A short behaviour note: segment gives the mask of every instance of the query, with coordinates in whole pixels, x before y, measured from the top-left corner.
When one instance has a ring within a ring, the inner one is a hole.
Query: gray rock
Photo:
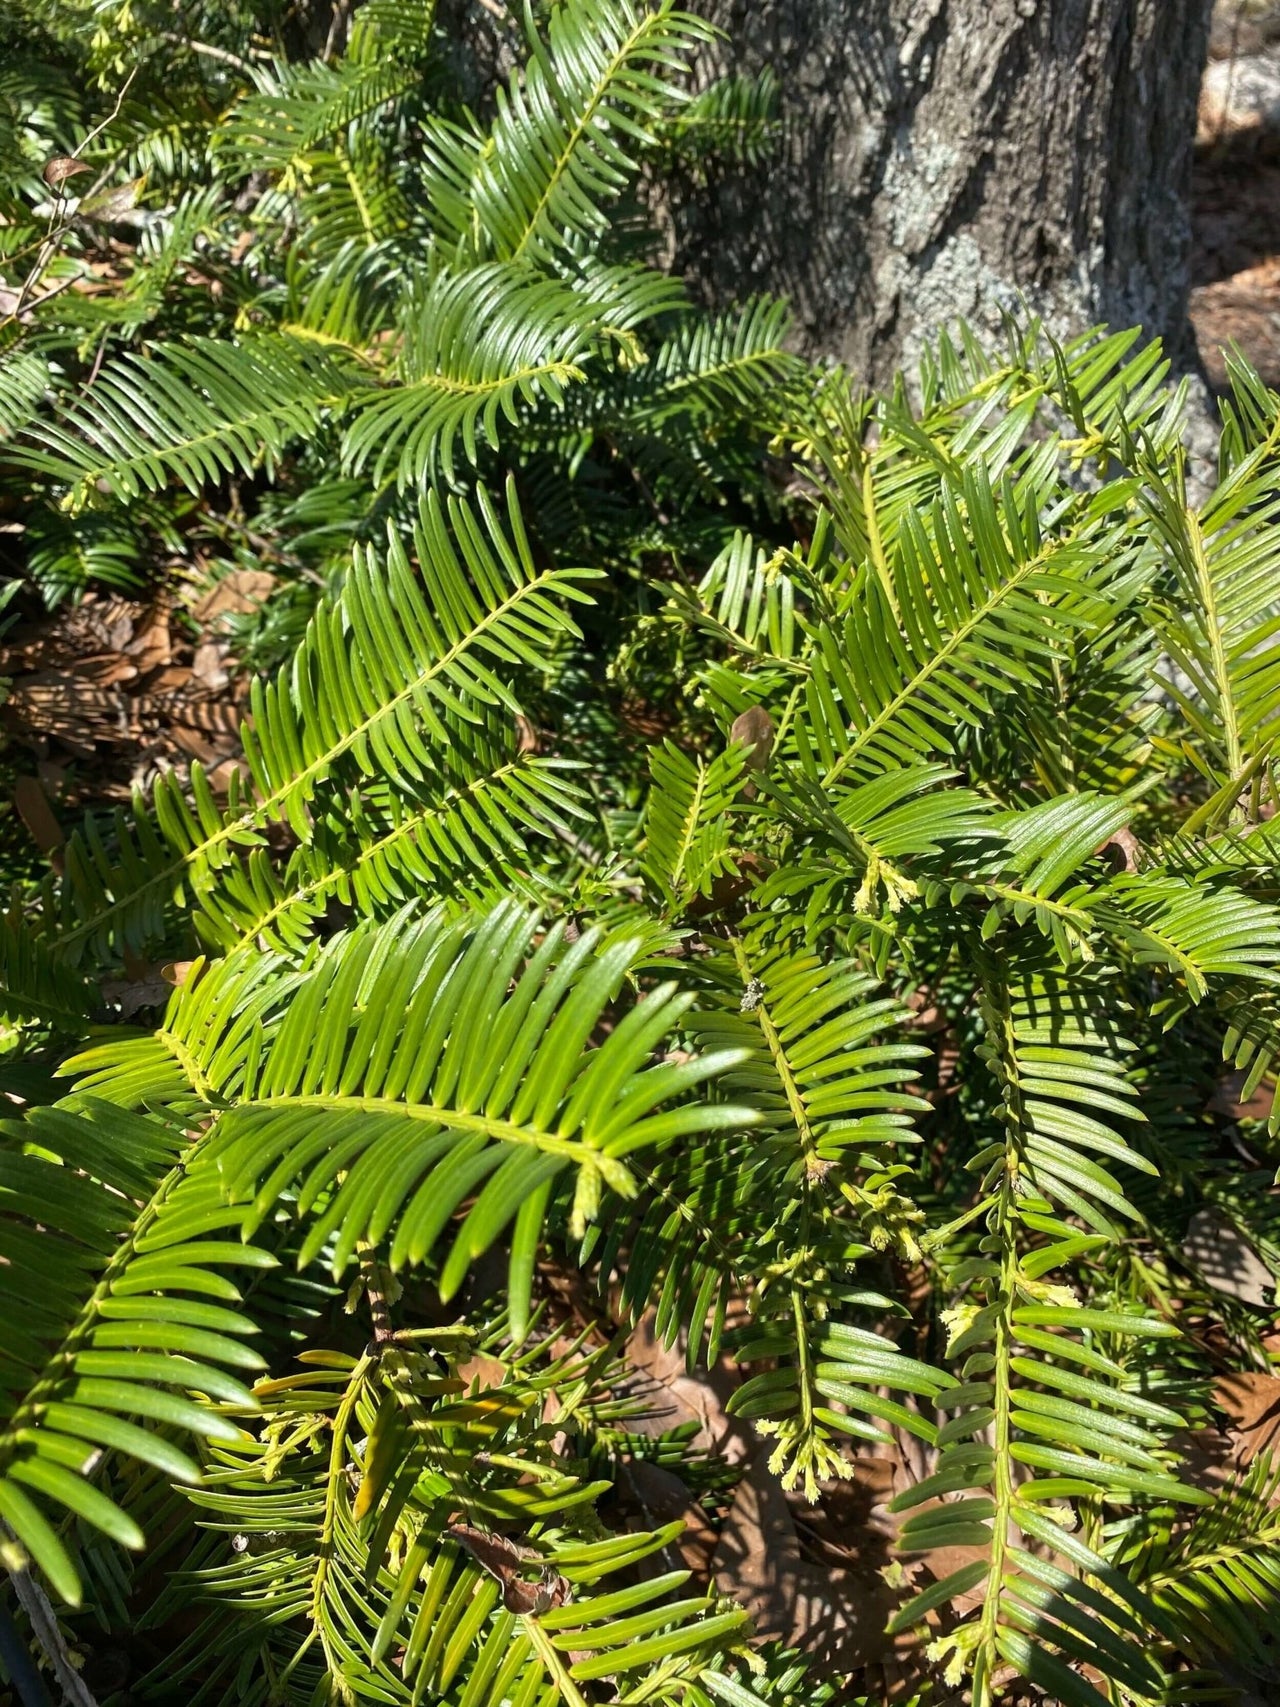
[[[1213,62],[1207,67],[1202,84],[1198,121],[1198,142],[1208,144],[1253,133],[1260,142],[1280,136],[1280,43],[1257,53]]]

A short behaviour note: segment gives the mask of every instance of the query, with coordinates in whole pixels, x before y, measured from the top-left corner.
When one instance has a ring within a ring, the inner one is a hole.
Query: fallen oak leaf
[[[1266,1119],[1270,1117],[1276,1088],[1273,1080],[1266,1078],[1258,1085],[1247,1101],[1240,1101],[1247,1075],[1244,1069],[1235,1069],[1224,1074],[1205,1106],[1207,1112],[1219,1113],[1232,1120],[1251,1119]]]
[[[42,171],[43,180],[49,188],[59,191],[66,182],[73,177],[92,170],[90,165],[78,157],[66,155],[54,155],[47,161]]]
[[[1220,1377],[1214,1387],[1214,1400],[1227,1417],[1234,1458],[1245,1467],[1261,1453],[1275,1451],[1280,1433],[1280,1378],[1262,1371],[1238,1371]]]
[[[1095,851],[1095,855],[1104,857],[1116,875],[1130,874],[1139,870],[1140,865],[1141,845],[1127,826],[1122,826],[1106,839]]]
[[[750,1612],[755,1641],[778,1640],[807,1654],[817,1665],[848,1672],[884,1658],[895,1646],[885,1629],[899,1599],[883,1580],[878,1567],[861,1558],[851,1558],[848,1568],[816,1564],[803,1557],[794,1518],[776,1477],[767,1468],[768,1447],[760,1446],[747,1465],[722,1526],[711,1570],[716,1587]]]
[[[209,624],[220,616],[232,614],[249,614],[263,603],[276,585],[276,577],[267,570],[240,568],[232,570],[215,582],[192,606],[192,615],[203,624]]]
[[[31,776],[22,776],[17,779],[14,789],[14,803],[20,817],[41,852],[52,859],[65,842],[65,833],[39,780]]]
[[[571,1594],[571,1586],[564,1577],[551,1571],[536,1552],[518,1545],[503,1537],[462,1524],[449,1525],[446,1533],[501,1585],[504,1605],[508,1611],[525,1616],[536,1616],[567,1603]],[[541,1574],[541,1581],[529,1582],[520,1573],[537,1564]]]
[[[1223,1215],[1211,1209],[1202,1209],[1192,1216],[1183,1245],[1186,1256],[1215,1291],[1252,1305],[1261,1306],[1270,1303],[1276,1291],[1276,1281],[1266,1263],[1235,1225]]]
[[[763,706],[757,705],[748,708],[734,719],[729,732],[729,742],[741,744],[745,749],[745,761],[748,768],[758,772],[766,771],[772,754],[775,738],[775,728],[772,718]]]

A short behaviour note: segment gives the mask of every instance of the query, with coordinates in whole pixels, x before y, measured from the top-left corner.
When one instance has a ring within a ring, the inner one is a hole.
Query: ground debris
[[[184,769],[197,759],[224,789],[241,751],[240,730],[248,699],[248,680],[235,667],[217,620],[236,605],[216,603],[205,622],[162,599],[145,602],[91,592],[80,601],[39,620],[16,624],[0,644],[0,675],[8,684],[0,708],[0,727],[9,741],[24,786],[19,811],[42,852],[53,846],[51,824],[61,812],[92,803],[127,799],[135,787],[148,785],[161,770]]]

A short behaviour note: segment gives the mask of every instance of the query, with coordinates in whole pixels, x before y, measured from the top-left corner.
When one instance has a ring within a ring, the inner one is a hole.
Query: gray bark
[[[1210,0],[705,0],[698,7],[728,32],[718,68],[775,68],[783,91],[779,155],[764,168],[717,171],[675,199],[670,211],[676,264],[710,301],[732,301],[761,288],[790,296],[804,348],[836,357],[877,385],[915,357],[922,341],[959,315],[981,333],[997,331],[1002,310],[1026,305],[1062,334],[1102,321],[1162,334],[1179,364],[1195,365],[1188,321],[1189,193],[1197,92],[1207,46]]]

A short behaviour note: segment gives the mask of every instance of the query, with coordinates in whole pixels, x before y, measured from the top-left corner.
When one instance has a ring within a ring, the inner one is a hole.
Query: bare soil
[[[1236,345],[1272,387],[1280,389],[1280,0],[1218,0],[1201,106],[1193,195],[1194,246],[1191,314],[1207,376],[1216,390],[1226,386],[1224,350]]]

